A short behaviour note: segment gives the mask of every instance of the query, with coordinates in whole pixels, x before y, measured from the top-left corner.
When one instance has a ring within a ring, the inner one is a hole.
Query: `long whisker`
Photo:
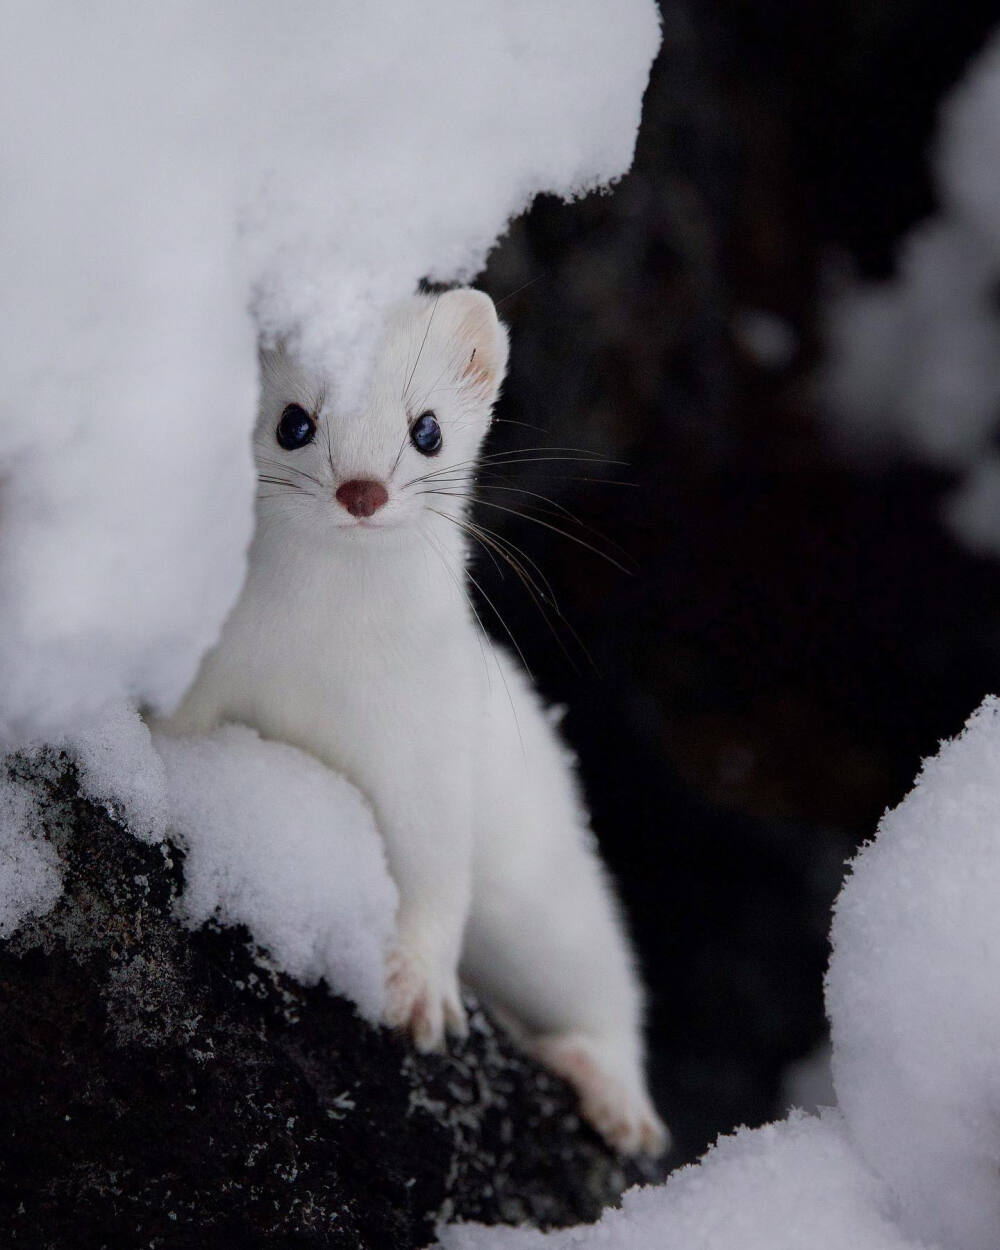
[[[514,448],[485,455],[480,459],[487,460],[495,460],[511,456],[519,456],[526,453],[545,452],[573,453],[588,459],[610,464],[626,464],[627,462],[610,459],[591,449],[568,446],[535,446],[529,447]]]
[[[467,602],[479,626],[479,644],[484,663],[484,668],[489,684],[489,667],[486,654],[486,647],[489,641],[489,637],[474,602],[468,592],[451,567],[443,550],[440,545],[428,531],[422,531],[424,535],[431,543],[433,548],[438,555],[446,572]]]
[[[505,303],[544,278],[546,275],[544,272],[537,275],[533,278],[527,281],[508,294],[497,301],[495,306],[499,309]]]
[[[628,576],[634,575],[634,570],[628,568],[607,553],[576,535],[570,533],[565,530],[526,511],[503,506],[494,502],[473,496],[479,505],[501,511],[525,519],[550,530],[587,549],[605,560]],[[445,497],[464,499],[470,497],[459,492],[429,491],[425,493],[435,493]]]
[[[477,531],[503,546],[505,556],[513,552],[523,564],[529,565],[541,583],[541,587],[535,587],[541,601],[545,603],[550,603],[558,615],[562,616],[554,591],[547,577],[535,560],[504,535],[487,527],[480,522],[463,518],[464,523],[475,527]]]
[[[415,361],[401,393],[401,399],[405,399],[426,343],[436,312],[440,298],[439,295],[435,300]]]
[[[627,466],[629,462],[611,460],[595,455],[578,456],[572,455],[540,456],[522,456],[520,450],[472,458],[452,465],[446,465],[413,478],[403,484],[403,489],[416,483],[454,472],[467,466],[481,465],[487,469],[493,470],[507,466],[527,463],[558,462],[575,462]],[[542,449],[529,448],[524,450],[533,451]]]
[[[518,576],[551,633],[574,671],[579,673],[578,666],[548,614],[546,609],[549,605],[560,620],[567,628],[596,672],[596,666],[590,653],[571,624],[563,614],[547,580],[530,557],[524,556],[538,572],[547,588],[547,595],[538,587],[532,575],[507,548],[506,541],[489,531],[484,532],[469,522],[470,532],[474,533],[481,545],[495,548]],[[494,538],[487,537],[492,533]]]
[[[257,457],[260,462],[272,465],[284,471],[293,473],[312,482],[318,486],[323,487],[319,479],[294,465],[275,458],[260,455]]]
[[[390,479],[398,467],[409,438],[409,429],[408,427],[402,438],[398,452],[389,475]]]
[[[489,645],[489,635],[484,626],[481,618],[473,600],[465,588],[459,581],[451,569],[443,552],[439,548],[438,544],[434,543],[434,548],[438,553],[447,572],[466,599],[473,614],[479,626],[479,630],[480,644],[487,676],[487,681],[489,684],[489,667],[486,655],[486,649]],[[517,731],[522,753],[525,759],[527,759],[523,738],[515,704],[505,675],[502,667],[494,654],[494,661],[504,687],[511,709]],[[523,663],[524,659],[516,642],[511,634],[511,640],[521,657]],[[450,520],[454,519],[441,512],[437,514]],[[487,601],[496,613],[496,609],[492,604],[487,597]],[[528,669],[526,663],[524,668]],[[428,533],[426,536],[431,537]],[[503,622],[502,616],[500,621]]]
[[[291,480],[270,475],[266,475],[258,474],[257,479],[260,483],[284,486],[294,490],[301,491],[304,489],[300,484]]]
[[[491,548],[511,567],[524,586],[536,608],[575,672],[579,672],[576,662],[549,616],[547,608],[551,608],[566,627],[594,670],[597,671],[593,658],[580,637],[560,609],[554,593],[547,579],[535,561],[515,545],[495,532],[466,519],[460,520],[431,508],[439,515],[450,521],[468,534],[490,555]],[[513,552],[517,552],[538,574],[545,587],[545,592],[537,585],[534,578]]]

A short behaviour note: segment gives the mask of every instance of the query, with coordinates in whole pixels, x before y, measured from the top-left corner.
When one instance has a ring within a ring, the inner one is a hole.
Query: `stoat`
[[[467,599],[465,517],[479,453],[507,365],[508,337],[487,295],[462,289],[408,300],[390,313],[364,408],[339,412],[328,403],[322,377],[306,372],[283,349],[262,354],[261,403],[253,442],[258,478],[256,527],[245,586],[217,644],[167,729],[185,733],[206,732],[223,721],[243,722],[270,738],[297,745],[352,780],[372,803],[400,898],[395,938],[386,969],[386,1024],[408,1030],[419,1049],[433,1050],[466,1028],[459,979],[492,1004],[526,1049],[577,1089],[583,1115],[622,1152],[660,1152],[668,1138],[645,1087],[642,1033],[643,995],[613,889],[599,858],[568,753],[525,673],[504,650],[488,642]]]

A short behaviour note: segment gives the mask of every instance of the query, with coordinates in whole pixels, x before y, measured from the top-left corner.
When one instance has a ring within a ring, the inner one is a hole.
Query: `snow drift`
[[[620,176],[630,165],[647,74],[660,37],[653,0],[439,0],[417,5],[340,2],[139,5],[107,0],[82,8],[58,0],[8,6],[4,26],[5,71],[0,84],[0,173],[4,182],[0,366],[5,381],[0,425],[0,741],[57,733],[114,699],[132,698],[165,712],[180,698],[239,591],[251,529],[252,469],[249,438],[256,409],[256,339],[286,338],[327,375],[337,403],[357,405],[385,306],[412,292],[420,277],[472,277],[510,217],[542,189],[569,197]]]
[[[1000,993],[1000,700],[991,697],[970,719],[963,733],[926,763],[911,794],[882,820],[876,838],[857,855],[836,906],[827,987],[837,1107],[809,1117],[795,1111],[783,1122],[721,1139],[697,1165],[681,1169],[662,1186],[633,1190],[595,1226],[550,1233],[465,1226],[441,1230],[440,1250],[557,1250],[612,1246],[617,1250],[873,1250],[994,1250],[1000,1243]]]

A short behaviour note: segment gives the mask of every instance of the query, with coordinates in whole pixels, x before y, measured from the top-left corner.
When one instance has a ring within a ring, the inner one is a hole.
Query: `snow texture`
[[[441,1230],[440,1250],[557,1250],[606,1246],[621,1250],[836,1250],[939,1247],[943,1250],[995,1250],[1000,1243],[1000,993],[1000,700],[992,697],[971,717],[963,733],[927,762],[909,796],[882,819],[876,838],[858,852],[836,906],[826,990],[832,1037],[832,1067],[838,1107],[813,1117],[794,1110],[784,1122],[724,1138],[698,1164],[675,1173],[665,1185],[629,1192],[620,1211],[608,1211],[597,1225],[551,1233],[459,1227]]]
[[[333,991],[351,999],[368,1019],[378,1019],[382,1003],[385,959],[398,900],[370,808],[354,787],[310,756],[284,744],[263,741],[247,727],[228,726],[200,739],[152,735],[137,713],[126,705],[111,706],[57,745],[75,759],[81,791],[144,840],[156,842],[168,835],[184,849],[184,890],[178,904],[179,915],[193,928],[209,921],[231,926],[246,925],[267,961],[307,984],[324,979]],[[28,788],[14,780],[0,786],[0,937],[9,936],[28,916],[43,914],[58,900],[62,887],[58,853],[45,835],[39,802]]]
[[[458,1225],[440,1230],[439,1250],[661,1250],[865,1250],[918,1250],[920,1243],[909,1240],[887,1218],[885,1193],[853,1153],[838,1115],[828,1111],[820,1119],[795,1113],[782,1123],[754,1130],[742,1129],[720,1140],[699,1163],[676,1171],[663,1186],[634,1189],[625,1194],[621,1209],[606,1211],[596,1225],[545,1233],[526,1229],[491,1229],[473,1225]]]
[[[333,989],[353,1000],[367,1019],[378,1020],[382,1006],[385,956],[393,929],[397,898],[370,808],[354,787],[307,754],[281,743],[262,741],[252,729],[227,725],[205,737],[175,738],[157,733],[155,743],[166,770],[171,830],[186,852],[180,913],[193,928],[213,919],[228,925],[245,924],[276,965],[305,984],[324,978]]]
[[[63,891],[58,853],[41,831],[40,816],[33,794],[25,787],[13,780],[0,781],[0,938],[7,938],[29,915],[44,915],[55,903]]]
[[[955,1250],[994,1250],[1000,1243],[1000,845],[1000,702],[990,697],[961,734],[925,765],[914,789],[899,807],[885,815],[876,839],[861,851],[838,901],[832,935],[834,950],[827,981],[827,1005],[832,1024],[834,1078],[839,1104],[862,1155],[894,1190],[905,1229]]]
[[[104,0],[83,7],[60,0],[10,4],[4,19],[5,72],[0,80],[0,172],[4,185],[0,446],[0,742],[59,734],[122,697],[169,712],[188,685],[239,591],[252,524],[253,474],[250,443],[257,393],[257,339],[285,338],[327,375],[337,404],[358,405],[385,309],[424,277],[471,278],[509,219],[543,189],[570,196],[613,180],[630,165],[648,70],[660,36],[653,0],[430,0],[426,3],[245,3],[144,5]]]
[[[126,703],[109,704],[96,716],[80,724],[74,733],[59,744],[73,756],[77,765],[79,785],[85,795],[105,807],[136,836],[152,842],[161,841],[167,834],[168,812],[167,781],[163,763],[153,747],[149,729],[134,709]]]
[[[827,313],[828,362],[823,379],[824,398],[836,425],[854,446],[901,447],[938,466],[956,471],[962,478],[943,515],[950,526],[972,548],[1000,556],[1000,461],[991,449],[1000,411],[1000,169],[1000,38],[998,34],[942,108],[934,165],[942,212],[915,229],[903,243],[894,280],[880,285],[854,285],[839,293]]]

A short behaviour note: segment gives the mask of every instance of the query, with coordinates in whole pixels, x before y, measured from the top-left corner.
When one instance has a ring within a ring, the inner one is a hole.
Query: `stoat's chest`
[[[279,565],[262,566],[252,560],[246,585],[203,678],[218,688],[221,717],[251,724],[264,735],[299,745],[350,771],[379,740],[440,735],[448,727],[474,726],[486,695],[481,643],[461,592],[450,580],[443,584],[431,563],[393,559],[368,564],[358,561],[304,561],[293,556]]]

